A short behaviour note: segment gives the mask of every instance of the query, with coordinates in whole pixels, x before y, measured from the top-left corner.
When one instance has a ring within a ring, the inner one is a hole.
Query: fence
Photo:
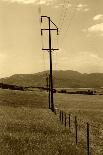
[[[56,109],[55,112],[56,115],[58,115],[60,121],[70,132],[75,138],[75,145],[78,147],[80,147],[86,150],[86,155],[103,155],[103,126],[100,124],[96,124],[92,122],[87,122],[78,117],[71,113],[67,113],[62,110]]]

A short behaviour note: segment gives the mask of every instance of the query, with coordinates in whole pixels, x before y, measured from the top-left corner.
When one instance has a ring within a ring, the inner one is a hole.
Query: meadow
[[[0,154],[3,155],[60,155],[75,155],[76,153],[76,149],[75,144],[71,135],[70,134],[69,130],[64,127],[59,121],[59,118],[52,112],[48,108],[48,95],[46,92],[38,90],[32,91],[26,91],[6,90],[2,90],[1,88],[0,93]],[[77,154],[80,155],[85,154],[80,149]]]
[[[90,122],[90,155],[102,155],[103,137],[102,127],[103,121],[103,95],[76,95],[64,94],[54,93],[54,99],[55,107],[62,110],[71,115],[71,132],[67,124],[67,128],[60,122],[59,117],[59,110],[56,116],[48,107],[48,95],[46,91],[34,90],[36,91],[28,91],[6,90],[2,90],[1,88],[0,93],[0,154],[3,155],[87,155],[86,144],[86,122]],[[74,121],[74,117],[76,114],[78,121],[78,146],[75,145],[75,133],[73,125]],[[66,123],[68,124],[68,119]]]
[[[75,129],[74,124],[74,117],[77,116],[78,128],[78,142],[80,146],[86,149],[86,126],[87,122],[89,123],[90,127],[90,152],[93,152],[90,154],[101,155],[103,154],[103,95],[81,95],[61,94],[57,93],[59,94],[55,94],[54,99],[55,97],[55,103],[56,107],[62,110],[68,114],[72,114],[71,115],[72,131],[73,130]],[[74,130],[73,132],[75,132]]]

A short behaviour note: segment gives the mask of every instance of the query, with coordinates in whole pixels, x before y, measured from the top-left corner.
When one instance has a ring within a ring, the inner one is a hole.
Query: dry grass
[[[48,109],[48,105],[47,101],[48,97],[46,93],[46,92],[35,91],[31,92],[26,92],[6,90],[0,90],[0,154],[3,155],[75,155],[76,151],[75,144],[73,139],[70,135],[69,130],[64,128],[60,123],[59,120],[56,115],[49,110]],[[77,155],[84,155],[85,153],[81,152],[83,151],[79,149]]]
[[[88,95],[77,95],[59,94],[55,94],[55,101],[56,107],[58,107],[67,113],[70,113],[72,118],[71,117],[72,123],[72,128],[74,129],[74,120],[74,116],[77,116],[78,122],[78,139],[79,143],[78,145],[86,149],[86,123],[89,122],[90,126],[90,150],[91,154],[96,155],[103,155],[103,95],[92,95],[94,96]],[[73,132],[75,132],[73,129],[72,133]]]
[[[48,97],[47,93],[38,90],[34,91],[22,91],[4,90],[0,90],[0,154],[3,155],[87,155],[86,146],[86,122],[90,122],[90,149],[91,155],[102,155],[103,153],[103,113],[103,96],[101,95],[87,96],[89,95],[79,95],[57,94],[54,95],[55,100],[55,104],[59,109],[63,109],[67,113],[72,113],[72,133],[69,132],[69,127],[65,128],[59,121],[59,115],[56,115],[48,109]],[[74,117],[76,114],[78,121],[78,147],[75,146],[75,132],[73,124],[74,124]],[[67,122],[68,124],[68,119]]]
[[[6,106],[17,107],[27,107],[42,108],[47,108],[48,106],[47,102],[48,98],[47,94],[43,92],[36,89],[35,91],[26,91],[10,90],[0,90],[0,96],[1,100],[0,101],[0,105]]]

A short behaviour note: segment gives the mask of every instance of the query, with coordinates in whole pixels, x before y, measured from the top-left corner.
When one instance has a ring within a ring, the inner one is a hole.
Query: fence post
[[[87,155],[89,155],[89,123],[87,123]]]
[[[77,117],[75,115],[75,128],[76,140],[76,146],[77,144],[77,125],[78,127],[77,122]]]
[[[60,120],[61,122],[61,109],[60,111],[60,116],[59,114]]]
[[[62,124],[63,122],[63,110],[62,112]]]
[[[65,128],[66,126],[66,112],[65,114]]]
[[[56,107],[54,110],[55,116],[57,114],[56,111]]]
[[[70,113],[69,115],[69,130],[70,128],[71,123],[70,120]]]

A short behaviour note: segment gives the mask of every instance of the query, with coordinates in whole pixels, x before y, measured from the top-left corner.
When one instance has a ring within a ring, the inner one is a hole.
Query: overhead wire
[[[67,15],[68,8],[69,4],[69,0],[66,0],[64,6],[65,9],[63,15],[59,28],[60,27],[61,30],[64,23],[65,19]]]
[[[62,32],[63,33],[64,33],[61,38],[60,43],[60,45],[61,43],[63,48],[64,40],[65,38],[67,33],[70,31],[71,24],[74,18],[76,11],[76,7],[78,2],[76,1],[78,0],[76,0],[74,4],[71,5],[71,10],[70,8],[69,13],[66,20],[68,23],[65,23],[66,26],[65,29],[61,28],[63,29]],[[73,7],[72,8],[72,6],[73,6]]]
[[[67,13],[69,5],[70,1],[71,0],[64,0],[64,4],[62,4],[63,6],[63,10],[61,10],[60,19],[58,24],[59,28],[60,32],[61,31],[63,26],[64,26],[65,19],[67,15],[68,11]]]
[[[68,31],[69,32],[71,27],[71,24],[76,14],[76,8],[78,3],[78,0],[76,0],[73,9],[70,19],[67,26],[67,28],[65,29],[64,36],[63,36],[63,40],[62,41],[64,41],[65,38]],[[62,43],[63,43],[63,42]]]
[[[41,24],[41,2],[40,4],[41,0],[39,0],[38,8],[39,18],[40,29],[40,31],[42,27]],[[41,34],[41,48],[44,48],[43,42],[43,38]]]
[[[61,11],[59,17],[58,15],[57,22],[56,23],[58,24],[56,24],[59,30],[60,28],[60,26],[62,19],[63,21],[62,16],[63,18],[62,14],[64,14],[65,4],[66,0],[63,0],[63,4],[64,2],[63,6],[61,2],[60,4],[60,0],[57,4],[57,6],[61,7]],[[53,54],[54,66],[54,70],[58,69],[57,68],[57,55],[58,51],[57,51],[53,52]],[[53,47],[55,45],[57,48],[58,50],[59,48],[59,39],[58,39],[60,36],[60,34],[58,38],[58,34],[57,37],[53,40],[55,40],[55,44],[53,44],[53,41],[52,43]],[[61,3],[62,7],[60,5]],[[59,19],[59,20],[58,21],[58,19]]]
[[[59,29],[59,34],[60,34],[61,27],[63,26],[63,23],[64,23],[65,17],[67,13],[67,6],[69,2],[69,0],[64,0],[62,3],[59,1],[59,4],[57,5],[62,8],[58,19],[59,19],[57,23],[57,25]],[[54,65],[56,70],[57,69],[57,54],[58,54],[58,51],[55,52],[53,56],[56,56],[54,57],[55,63]],[[56,37],[56,44],[58,48],[61,46],[59,46],[59,38],[60,38],[60,35],[59,35],[59,37],[58,36]],[[62,6],[62,7],[61,6]]]
[[[55,58],[55,68],[57,71],[57,55],[59,54],[56,54],[60,51],[56,51]],[[57,47],[59,50],[59,43],[58,36],[56,37],[57,43]]]
[[[71,30],[71,24],[73,20],[76,13],[77,2],[78,4],[77,0],[72,1],[72,2],[69,0],[64,0],[62,4],[62,6],[63,6],[60,14],[60,18],[58,22],[59,32],[60,36],[59,34],[59,38],[57,38],[58,46],[62,49],[60,49],[61,51],[64,47],[63,48],[64,44],[64,41],[68,32]],[[56,54],[56,62],[55,66],[57,69],[57,51]],[[61,55],[61,59],[60,56],[60,52],[59,54],[59,58],[62,60],[62,53]],[[60,7],[60,4],[59,5]]]
[[[63,9],[64,7],[64,11],[62,11],[62,13],[60,17],[59,24],[58,23],[59,27],[60,37],[59,38],[59,42],[60,42],[62,41],[60,41],[63,36],[62,35],[65,29],[67,18],[67,17],[71,16],[71,11],[72,13],[71,8],[69,5],[71,4],[70,0],[65,0],[64,2]],[[69,10],[69,11],[68,12],[68,10]],[[61,23],[60,24],[60,22],[61,22]],[[62,43],[60,43],[60,44],[61,44]]]
[[[39,0],[38,9],[39,18],[40,30],[42,29],[41,20],[42,11],[41,0]],[[46,66],[45,57],[45,53],[46,52],[42,51],[42,60],[43,66],[43,70],[46,71]],[[44,44],[42,32],[40,32],[41,38],[40,36],[41,40],[41,49],[45,48],[44,47]],[[46,80],[47,76],[45,72],[44,76],[43,80],[42,78],[43,82],[42,80],[44,86],[44,88],[46,84],[45,84],[44,80],[45,81],[44,78],[45,78]]]
[[[62,32],[66,31],[65,30],[65,26],[66,28],[67,26],[67,24],[69,20],[71,17],[73,11],[72,7],[72,3],[70,3],[70,7],[68,4],[68,11],[66,16],[65,17],[64,24],[63,25],[64,27],[62,27]]]
[[[57,35],[57,31],[53,31],[52,34],[52,39],[53,37],[52,42],[52,48],[53,48],[56,49],[54,48],[59,49],[58,40],[59,35]],[[56,50],[55,52],[55,49],[52,53],[53,59],[53,70],[56,70],[57,66],[57,53],[60,51]]]
[[[66,0],[64,0],[62,4],[61,2],[62,6],[62,9],[60,14],[60,18],[58,22],[58,25],[60,29],[60,26],[63,16],[65,10],[65,6]]]

